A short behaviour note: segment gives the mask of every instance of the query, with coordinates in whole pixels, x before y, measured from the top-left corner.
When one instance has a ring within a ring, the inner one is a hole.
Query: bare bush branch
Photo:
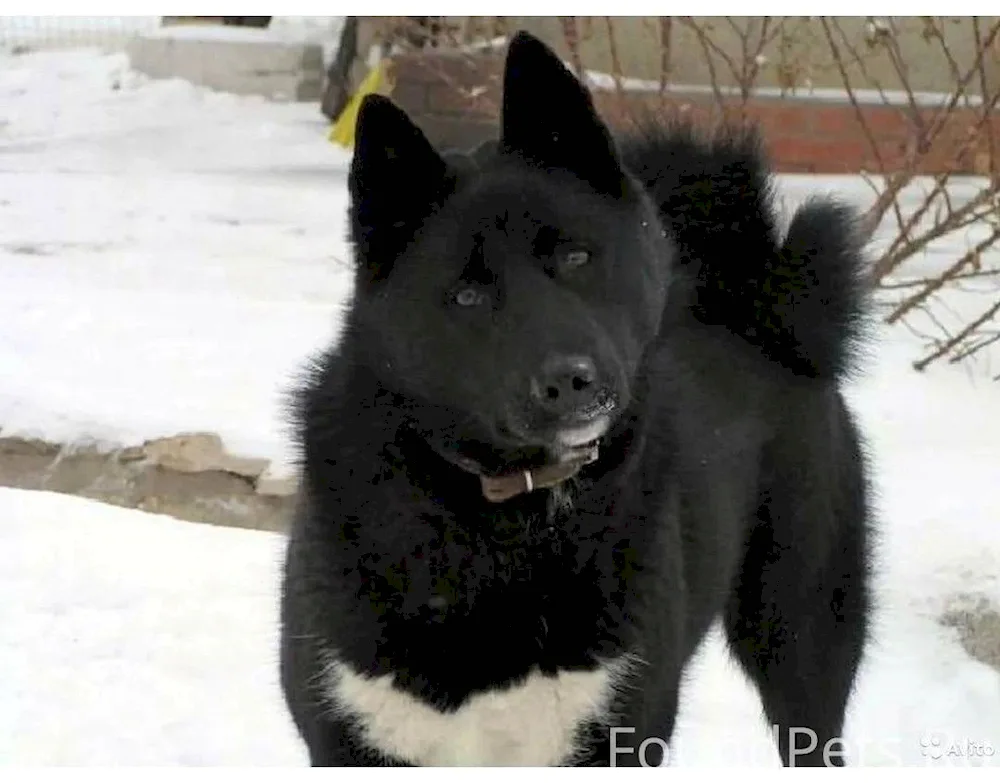
[[[577,25],[576,17],[559,17],[565,42],[569,51],[571,64],[576,74],[582,78],[584,72],[584,68],[580,52],[580,37]]]
[[[930,281],[924,289],[906,300],[886,318],[886,322],[891,325],[902,319],[913,309],[949,283],[955,280],[965,267],[978,263],[983,252],[993,246],[1000,237],[1000,228],[995,228],[990,234],[939,275]]]
[[[624,99],[623,76],[623,70],[618,49],[612,17],[605,17],[605,22],[611,61],[612,73],[617,95],[620,102]]]
[[[660,17],[659,22],[660,64],[660,95],[665,95],[667,87],[670,81],[672,61],[672,50],[673,36],[672,17]]]
[[[718,48],[704,29],[689,17],[683,17],[679,20],[694,33],[703,53],[706,66],[709,72],[710,83],[716,102],[720,107],[724,107],[727,101],[720,84],[713,54],[713,50]],[[723,51],[722,55],[729,64],[732,63]]]
[[[945,355],[971,336],[982,326],[995,318],[1000,309],[1000,299],[996,300],[992,305],[979,316],[969,323],[955,335],[949,339],[942,342],[940,346],[931,353],[914,363],[915,370],[924,370],[929,364]]]
[[[726,17],[718,19],[684,16],[653,19],[643,25],[660,48],[651,69],[658,78],[659,99],[664,108],[671,98],[676,66],[675,36],[687,32],[705,69],[714,110],[733,120],[745,120],[763,79],[795,95],[816,76],[823,76],[826,87],[841,86],[872,165],[860,174],[876,193],[865,213],[865,229],[869,238],[884,230],[886,238],[873,261],[872,284],[881,291],[903,296],[885,312],[886,323],[914,330],[910,319],[917,316],[936,333],[919,335],[930,347],[914,365],[918,370],[945,356],[949,362],[961,362],[999,341],[988,325],[999,307],[993,302],[970,321],[952,312],[947,329],[940,315],[948,312],[948,292],[1000,278],[1000,139],[994,137],[1000,99],[1000,87],[987,60],[1000,42],[1000,18],[974,17],[961,20],[971,34],[960,37],[973,45],[960,50],[947,26],[957,22],[940,17],[898,18],[866,17],[860,37],[837,17]],[[467,58],[471,66],[484,53],[469,44],[479,36],[511,32],[507,17],[453,23],[454,17],[386,17],[387,38],[403,48],[453,48],[453,55]],[[621,33],[612,17],[558,17],[570,65],[582,77],[588,65],[582,41],[596,35],[605,40],[610,61],[609,79],[623,120],[634,103],[628,99],[631,86],[623,58]],[[968,250],[960,250],[938,273],[907,275],[908,263],[933,247],[979,225],[989,226]],[[935,100],[914,86],[918,74],[911,45],[914,33],[926,42],[924,52],[939,61],[950,86]],[[955,173],[988,175],[983,181],[964,179],[957,189]],[[495,84],[473,88],[479,93],[498,94]],[[885,132],[895,121],[900,132]]]

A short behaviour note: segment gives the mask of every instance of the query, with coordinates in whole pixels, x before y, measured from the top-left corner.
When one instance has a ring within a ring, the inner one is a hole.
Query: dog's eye
[[[574,248],[563,253],[562,258],[562,263],[564,267],[571,269],[582,267],[589,263],[591,259],[591,254],[589,250],[582,248]]]
[[[473,287],[466,287],[458,290],[453,297],[454,302],[460,306],[465,307],[471,307],[482,303],[485,299],[485,295],[479,290]]]

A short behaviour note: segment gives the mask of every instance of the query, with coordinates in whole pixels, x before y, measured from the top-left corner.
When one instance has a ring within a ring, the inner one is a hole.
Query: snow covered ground
[[[220,94],[179,81],[150,81],[128,70],[125,55],[84,52],[42,52],[0,59],[0,278],[0,364],[6,379],[0,390],[0,432],[65,442],[83,438],[112,445],[131,445],[185,431],[215,430],[233,455],[273,459],[279,468],[289,457],[282,399],[304,357],[330,341],[351,286],[345,225],[347,153],[325,141],[326,126],[315,104],[272,104],[261,99]],[[820,188],[863,203],[872,193],[857,177],[787,177],[780,178],[781,193],[790,206]],[[953,256],[955,247],[936,242],[926,257],[933,266]],[[972,226],[962,244],[974,241],[981,228]]]
[[[187,765],[303,763],[279,700],[275,630],[280,537],[274,534],[195,524],[56,494],[0,489],[0,582],[5,599],[0,606],[0,672],[0,763],[21,765]]]
[[[124,445],[195,429],[219,432],[232,452],[284,461],[288,454],[280,400],[303,358],[333,337],[350,285],[344,221],[346,154],[328,144],[317,108],[213,94],[180,82],[149,82],[129,72],[121,56],[49,52],[0,60],[0,435],[27,434],[58,442],[86,439]],[[305,759],[284,714],[275,679],[276,580],[281,538],[267,533],[206,527],[55,495],[0,489],[0,762],[19,764],[302,764]],[[845,729],[853,760],[867,765],[1000,763],[1000,672],[971,659],[937,617],[957,603],[984,597],[1000,608],[1000,397],[987,360],[970,368],[936,367],[919,376],[908,368],[920,345],[902,329],[878,343],[866,376],[849,393],[872,443],[882,534],[877,634]],[[678,764],[776,763],[755,696],[712,638],[691,674],[674,752]],[[780,186],[792,203],[817,188],[868,200],[868,189],[855,178],[784,177]],[[921,263],[932,267],[964,250],[975,228],[956,242],[935,245]]]
[[[55,494],[0,488],[0,629],[0,762],[19,765],[301,765],[306,759],[285,715],[277,684],[277,590],[282,538],[276,534],[200,525]],[[899,395],[899,378],[886,377],[858,397],[858,408],[870,432],[878,464],[884,539],[880,556],[879,612],[874,643],[859,682],[844,736],[852,763],[878,766],[1000,764],[1000,672],[967,657],[954,632],[939,625],[936,617],[957,597],[983,595],[1000,606],[1000,500],[987,475],[1000,457],[1000,404],[982,395],[931,382],[907,383],[908,398]],[[710,639],[688,675],[674,752],[677,765],[777,765],[756,694],[728,658],[717,636]],[[924,429],[929,412],[954,411]]]
[[[0,425],[5,435],[28,434],[59,442],[85,437],[123,446],[191,430],[218,431],[232,453],[281,460],[286,455],[280,396],[304,356],[330,340],[340,304],[351,284],[345,265],[346,154],[325,140],[325,124],[315,104],[277,104],[213,93],[178,81],[149,82],[127,70],[125,56],[59,52],[0,59],[0,288],[0,364],[5,378],[0,393]]]

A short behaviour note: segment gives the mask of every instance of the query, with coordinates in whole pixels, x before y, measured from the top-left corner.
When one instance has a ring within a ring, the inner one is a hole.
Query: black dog
[[[500,141],[474,157],[440,156],[404,114],[385,98],[369,97],[361,109],[350,181],[351,229],[357,264],[356,293],[338,346],[317,361],[298,401],[304,484],[289,544],[283,603],[282,679],[287,701],[314,765],[397,764],[652,765],[662,763],[674,724],[681,671],[714,620],[721,618],[734,654],[757,685],[786,764],[843,764],[838,736],[866,636],[869,596],[867,483],[858,432],[839,390],[866,320],[864,269],[852,213],[833,203],[815,201],[798,210],[782,240],[770,205],[769,178],[754,134],[738,130],[703,141],[690,129],[657,129],[615,142],[596,114],[588,92],[541,42],[521,33],[510,45],[505,74]]]

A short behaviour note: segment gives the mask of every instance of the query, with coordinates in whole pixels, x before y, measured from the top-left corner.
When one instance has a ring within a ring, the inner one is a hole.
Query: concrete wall
[[[317,101],[321,94],[324,74],[323,51],[319,44],[285,39],[265,29],[234,27],[180,26],[156,29],[135,37],[129,41],[126,49],[132,68],[153,78],[180,78],[202,86],[235,94],[260,95],[276,101]]]

